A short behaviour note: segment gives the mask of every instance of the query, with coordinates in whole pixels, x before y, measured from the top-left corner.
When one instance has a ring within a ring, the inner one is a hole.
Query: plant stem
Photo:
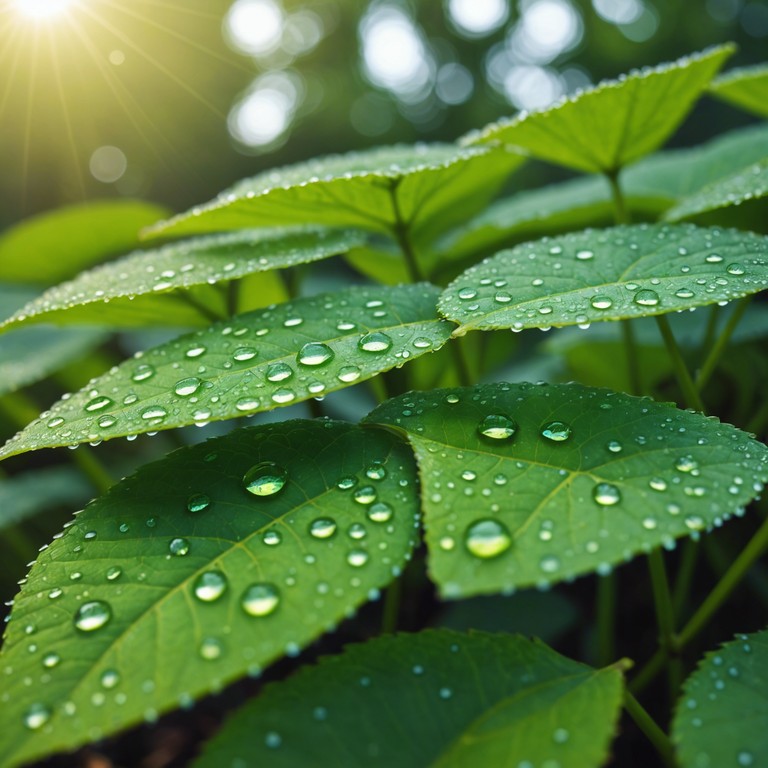
[[[630,320],[624,320],[620,322],[627,364],[627,371],[630,388],[630,394],[638,395],[642,393],[642,383],[638,359],[638,351],[633,327]]]
[[[737,304],[735,309],[728,320],[724,328],[711,348],[703,364],[697,373],[695,381],[696,390],[700,393],[716,368],[722,354],[729,342],[733,333],[749,305],[751,297],[741,298]]]
[[[386,589],[383,607],[382,618],[382,633],[394,633],[397,629],[402,593],[402,578],[396,578]]]
[[[621,187],[618,180],[619,170],[621,169],[617,169],[604,174],[610,186],[611,193],[614,211],[614,219],[617,224],[622,225],[629,224],[631,219],[629,214]]]
[[[597,643],[597,666],[602,667],[608,665],[615,657],[616,605],[616,576],[614,572],[605,576],[597,576],[597,591],[596,610],[598,634]]]
[[[670,701],[675,701],[679,684],[680,666],[675,651],[676,646],[675,623],[672,600],[663,556],[660,549],[656,549],[648,554],[648,561],[655,607],[659,632],[659,641],[660,647],[665,649],[667,657],[671,657],[671,663],[668,668],[669,674]]]
[[[691,539],[687,539],[683,544],[681,560],[673,590],[673,610],[675,615],[679,615],[682,611],[689,593],[690,588],[695,570],[699,552],[698,544]]]
[[[687,406],[703,413],[705,410],[697,389],[694,384],[673,334],[668,321],[665,315],[657,315],[655,318],[666,347],[675,372],[676,378],[683,394]]]
[[[389,189],[395,218],[395,223],[392,229],[393,235],[397,242],[404,257],[411,281],[412,283],[423,281],[426,279],[419,266],[417,258],[410,241],[409,223],[405,221],[400,210],[397,194],[397,190],[399,183],[399,179],[390,185]]]
[[[471,374],[469,363],[467,359],[465,351],[463,347],[461,338],[456,338],[451,341],[450,346],[453,355],[457,377],[461,386],[470,386],[473,382],[473,378]]]
[[[238,314],[239,300],[240,284],[239,280],[230,280],[226,286],[226,299],[227,313],[230,317]]]
[[[668,736],[657,724],[632,694],[626,690],[624,701],[624,708],[638,727],[652,744],[657,751],[662,760],[663,764],[669,768],[674,768],[675,762],[673,747]]]
[[[721,308],[718,304],[713,304],[708,317],[703,341],[701,345],[701,354],[709,353],[714,343],[717,330],[717,326]]]

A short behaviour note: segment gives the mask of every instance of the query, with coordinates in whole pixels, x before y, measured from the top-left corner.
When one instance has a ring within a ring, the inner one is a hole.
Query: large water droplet
[[[113,689],[120,681],[120,675],[115,669],[107,669],[100,675],[100,684],[106,689]]]
[[[268,496],[276,494],[284,488],[288,478],[288,472],[282,467],[272,462],[261,462],[248,470],[243,478],[243,483],[247,491],[257,496]]]
[[[51,715],[51,711],[46,705],[39,703],[33,703],[26,711],[24,715],[23,720],[25,727],[31,730],[38,730],[49,721]]]
[[[727,272],[732,275],[739,276],[745,274],[745,268],[742,264],[738,263],[732,263],[727,266],[726,269]]]
[[[196,598],[204,602],[213,602],[221,597],[227,589],[228,583],[224,574],[218,571],[208,571],[201,574],[196,580],[193,589],[194,594]]]
[[[333,536],[337,529],[336,521],[328,517],[323,517],[315,519],[310,525],[309,528],[310,535],[318,539],[327,539]]]
[[[274,584],[268,583],[255,583],[248,587],[243,594],[241,600],[241,608],[249,615],[255,617],[264,617],[274,612],[278,607],[280,600],[280,594],[278,589]]]
[[[679,471],[685,473],[690,473],[698,469],[698,463],[690,456],[682,456],[675,463],[675,468]]]
[[[376,331],[368,333],[361,337],[358,343],[358,348],[362,351],[376,353],[385,352],[392,347],[392,340],[388,335],[381,332]]]
[[[287,364],[279,361],[268,366],[266,374],[267,380],[273,383],[277,383],[289,379],[294,373],[293,369]]]
[[[355,381],[360,378],[361,372],[359,368],[355,366],[344,366],[338,371],[337,378],[338,380],[344,383],[350,383]]]
[[[571,434],[571,427],[564,422],[554,421],[545,425],[541,430],[541,435],[547,439],[556,442],[562,442],[568,439]]]
[[[188,554],[190,550],[190,545],[187,539],[179,537],[171,540],[169,544],[169,551],[172,556],[184,556]]]
[[[488,559],[500,555],[508,549],[512,543],[511,535],[505,525],[496,519],[486,518],[475,521],[467,528],[465,536],[465,544],[468,551],[477,558]]]
[[[613,306],[613,302],[611,298],[606,296],[598,295],[594,296],[590,299],[590,303],[593,308],[600,310],[607,310]]]
[[[319,366],[329,363],[334,357],[334,351],[324,343],[311,342],[304,345],[299,352],[297,356],[297,362],[302,365],[307,366]]]
[[[187,501],[187,510],[192,513],[202,512],[209,507],[211,502],[209,497],[205,494],[201,493],[197,493],[190,496]]]
[[[643,289],[635,292],[633,299],[634,303],[640,306],[657,306],[659,303],[659,297],[657,293],[650,289]]]
[[[356,549],[350,551],[347,555],[346,560],[349,565],[358,568],[363,566],[368,562],[369,556],[365,550],[360,549]]]
[[[174,388],[174,392],[179,396],[186,397],[193,395],[198,391],[202,383],[200,379],[196,377],[188,377],[177,382]]]
[[[518,424],[508,416],[501,414],[489,414],[482,419],[478,426],[478,432],[483,436],[496,440],[505,440],[510,438],[514,435],[518,428]]]
[[[55,652],[51,652],[44,655],[42,659],[42,663],[45,668],[50,669],[56,667],[60,663],[61,659],[60,655]]]
[[[365,505],[373,504],[377,497],[376,489],[372,486],[362,486],[355,491],[353,495],[354,500],[360,504]]]
[[[140,364],[135,370],[131,377],[134,382],[142,382],[154,376],[155,372],[154,367],[148,364]]]
[[[215,638],[207,637],[201,643],[199,649],[200,656],[205,660],[212,661],[220,658],[223,652],[223,647],[221,641]]]
[[[621,501],[621,495],[619,489],[614,485],[607,483],[598,483],[593,490],[593,498],[596,503],[602,506],[611,506],[617,504]]]
[[[163,420],[167,415],[166,409],[160,406],[151,406],[144,409],[141,413],[141,418],[145,420]]]
[[[458,295],[459,299],[464,300],[471,300],[477,296],[477,291],[470,287],[465,287],[458,290]]]
[[[381,523],[388,522],[393,517],[393,510],[391,506],[385,502],[379,501],[370,506],[367,511],[367,515],[370,520],[374,522]]]
[[[109,604],[103,601],[95,600],[84,603],[80,606],[74,616],[74,624],[75,628],[83,632],[89,632],[97,630],[103,627],[111,620],[112,614]]]
[[[271,399],[278,404],[286,404],[293,401],[296,396],[293,390],[286,388],[281,388],[272,393]]]
[[[114,401],[108,397],[104,396],[98,396],[88,401],[84,407],[84,410],[88,412],[95,412],[103,409],[109,406],[114,405]]]
[[[233,359],[238,362],[245,362],[251,360],[257,356],[257,352],[254,348],[250,347],[239,347],[234,351],[233,355]]]

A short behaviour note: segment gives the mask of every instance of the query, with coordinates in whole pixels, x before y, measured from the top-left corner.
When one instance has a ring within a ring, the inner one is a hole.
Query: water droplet
[[[33,703],[26,711],[23,718],[24,725],[31,730],[38,730],[48,722],[51,716],[51,710],[43,704],[39,703]]]
[[[387,473],[385,467],[380,463],[375,462],[370,466],[366,469],[366,475],[369,479],[376,480],[381,480],[385,478]]]
[[[75,628],[83,632],[88,632],[97,630],[103,627],[110,621],[112,614],[110,606],[104,601],[95,600],[84,603],[80,606],[74,616],[74,624]]]
[[[737,758],[737,762],[739,766],[744,767],[748,767],[754,765],[754,758],[753,753],[743,750],[738,753]]]
[[[299,352],[297,356],[297,362],[302,365],[307,366],[320,366],[329,363],[335,356],[333,350],[325,344],[321,343],[311,342],[304,345]]]
[[[621,495],[619,489],[614,485],[607,483],[598,483],[593,490],[593,498],[596,503],[602,506],[612,506],[619,503],[621,500]]]
[[[558,558],[552,555],[542,557],[539,564],[542,571],[549,574],[554,573],[560,568],[560,562]]]
[[[116,417],[110,414],[106,414],[99,417],[97,423],[100,428],[107,428],[111,427],[115,425],[117,421]]]
[[[675,296],[682,299],[689,299],[694,297],[695,295],[693,291],[689,289],[685,288],[681,288],[675,292]]]
[[[500,555],[512,545],[512,538],[506,526],[497,520],[488,518],[475,521],[467,528],[465,536],[465,544],[468,551],[477,558],[488,559]]]
[[[705,257],[705,262],[710,263],[720,263],[723,261],[723,257],[715,253],[713,253]]]
[[[544,426],[541,431],[541,435],[547,439],[556,442],[561,442],[567,440],[571,434],[571,427],[563,422],[557,421],[553,421]]]
[[[590,250],[581,250],[577,251],[576,255],[576,259],[584,261],[585,260],[591,260],[594,256],[594,252]]]
[[[262,540],[265,545],[270,546],[275,546],[280,544],[282,540],[282,535],[278,531],[274,530],[267,530],[263,535]]]
[[[350,383],[355,381],[360,378],[361,372],[359,368],[355,366],[344,366],[337,372],[337,379],[344,383]]]
[[[377,497],[376,489],[372,486],[362,486],[355,491],[353,495],[354,500],[360,504],[365,505],[373,504]]]
[[[108,581],[113,581],[119,578],[122,574],[122,568],[118,566],[113,566],[108,569],[106,573],[106,577]]]
[[[569,739],[570,735],[567,729],[563,728],[557,728],[553,734],[553,738],[554,742],[558,744],[562,744],[566,743]]]
[[[698,469],[698,463],[690,456],[684,456],[675,461],[675,468],[679,471],[685,473],[690,473]]]
[[[218,599],[223,595],[227,588],[228,584],[226,577],[219,571],[208,571],[201,574],[196,580],[193,589],[194,594],[196,598],[204,602],[212,602]]]
[[[611,308],[613,304],[612,299],[609,297],[601,295],[596,295],[598,296],[594,296],[590,299],[590,303],[593,308],[600,310],[605,310]]]
[[[350,551],[347,555],[346,560],[348,564],[354,567],[362,567],[368,562],[369,556],[365,550],[360,549],[356,549]]]
[[[148,364],[140,364],[135,370],[131,377],[134,382],[142,382],[154,376],[155,372],[154,367]]]
[[[271,462],[262,462],[250,468],[243,477],[243,483],[247,491],[257,496],[270,496],[275,494],[282,490],[287,482],[288,476],[287,470],[280,466]]]
[[[381,332],[370,332],[361,337],[358,343],[358,348],[362,351],[376,353],[385,352],[392,347],[392,339],[387,335]]]
[[[202,512],[210,506],[211,502],[210,498],[205,493],[198,493],[190,496],[187,501],[187,510],[192,513]]]
[[[296,395],[293,390],[286,388],[281,388],[272,393],[271,399],[278,404],[286,404],[293,401]]]
[[[241,606],[248,615],[255,617],[264,617],[274,612],[277,608],[280,602],[280,594],[278,589],[274,584],[268,583],[255,583],[248,587],[243,594],[241,598]]]
[[[265,739],[265,745],[269,748],[278,748],[282,743],[282,738],[277,732],[271,731],[266,734]]]
[[[141,418],[145,420],[163,420],[167,415],[166,409],[160,406],[151,406],[144,409],[141,413]]]
[[[726,269],[727,272],[732,275],[739,276],[745,274],[745,268],[742,264],[736,263],[732,263],[727,266]]]
[[[84,410],[88,412],[95,412],[103,409],[109,406],[114,405],[114,401],[108,397],[104,396],[98,396],[88,401],[84,407]]]
[[[188,540],[184,538],[173,538],[169,544],[169,551],[172,556],[184,556],[188,554],[190,550],[190,545]]]
[[[111,689],[117,686],[120,681],[120,675],[115,669],[107,669],[100,675],[100,684],[106,689]]]
[[[659,297],[657,293],[650,289],[643,289],[635,292],[633,299],[634,303],[640,306],[657,306],[659,303]]]
[[[651,489],[661,492],[665,491],[668,487],[666,482],[663,478],[655,477],[649,481],[649,485]]]
[[[177,382],[174,388],[174,392],[179,396],[186,397],[193,395],[198,391],[202,383],[200,379],[196,377],[188,377]]]
[[[273,383],[277,383],[289,379],[294,373],[293,369],[288,364],[281,362],[268,365],[266,376],[267,380]]]
[[[413,346],[418,349],[429,349],[432,345],[432,341],[425,337],[417,337],[413,342]]]
[[[337,525],[334,519],[327,517],[316,518],[310,525],[309,528],[310,535],[318,539],[327,539],[333,536],[337,529]]]
[[[471,300],[477,296],[477,291],[470,287],[465,287],[458,290],[458,295],[459,299],[464,300]]]
[[[358,540],[363,539],[367,535],[367,531],[365,527],[360,523],[354,523],[349,526],[348,530],[348,534],[351,539]]]
[[[233,355],[233,359],[238,362],[245,362],[251,360],[257,356],[257,352],[254,348],[250,347],[239,347],[234,351]]]
[[[617,441],[610,441],[607,445],[608,450],[613,453],[618,453],[623,450],[623,446]]]
[[[189,349],[185,352],[185,357],[192,359],[202,356],[206,351],[206,347],[202,345],[198,345]]]
[[[489,414],[482,420],[478,426],[478,432],[484,436],[496,440],[503,440],[511,438],[518,429],[518,424],[511,418],[503,414]]]
[[[371,521],[379,523],[389,522],[393,515],[393,510],[391,506],[385,502],[378,501],[370,506],[367,511],[367,516]]]
[[[357,479],[354,477],[348,476],[350,477],[344,477],[339,479],[337,483],[337,487],[341,490],[348,490],[354,487],[357,483]]]
[[[42,659],[42,663],[45,668],[50,669],[56,667],[60,663],[61,659],[60,655],[55,652],[51,652],[44,655]]]
[[[501,304],[505,304],[511,302],[512,298],[511,294],[506,291],[497,291],[494,296],[494,301]]]
[[[215,638],[209,637],[208,638],[204,638],[200,645],[199,652],[201,657],[205,660],[212,661],[220,658],[223,652],[222,642]]]

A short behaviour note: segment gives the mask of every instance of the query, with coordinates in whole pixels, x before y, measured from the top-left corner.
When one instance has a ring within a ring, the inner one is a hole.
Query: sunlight
[[[60,16],[74,5],[74,0],[14,0],[14,7],[23,15],[33,19],[42,20],[48,20]]]

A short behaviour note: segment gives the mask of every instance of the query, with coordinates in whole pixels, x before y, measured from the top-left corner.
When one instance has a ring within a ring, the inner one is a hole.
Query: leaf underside
[[[468,388],[406,394],[381,405],[365,419],[370,423],[387,424],[406,431],[419,465],[430,574],[445,597],[452,598],[545,585],[588,572],[607,572],[613,566],[658,546],[673,547],[675,539],[719,525],[755,498],[768,478],[768,448],[731,426],[651,400],[579,385],[493,384]]]
[[[277,768],[314,765],[349,766],[376,765],[408,768],[521,765],[557,765],[563,768],[596,768],[604,762],[621,704],[622,674],[613,667],[598,671],[562,657],[540,642],[517,636],[432,630],[417,634],[382,637],[363,645],[349,646],[341,656],[322,659],[316,667],[304,669],[286,682],[273,684],[236,714],[208,745],[196,768],[212,768],[224,765],[268,765]]]
[[[9,766],[98,738],[191,701],[247,673],[253,674],[284,653],[293,654],[353,611],[399,572],[413,548],[418,514],[415,469],[411,451],[385,432],[333,422],[290,422],[242,430],[172,454],[143,468],[94,503],[38,558],[14,604],[0,659],[4,682],[0,705],[4,726],[0,735],[0,763]],[[90,604],[90,629],[77,629],[78,611]],[[251,485],[272,494],[258,496],[245,489],[246,474]],[[112,618],[96,628],[106,605]]]

